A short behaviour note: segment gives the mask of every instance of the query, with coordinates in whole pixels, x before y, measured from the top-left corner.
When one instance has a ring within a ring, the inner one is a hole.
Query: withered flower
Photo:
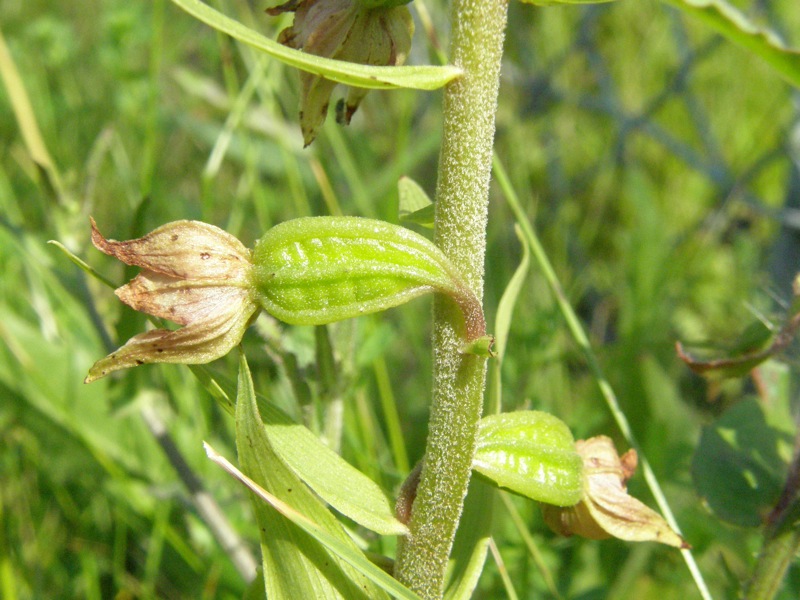
[[[219,228],[197,221],[178,221],[162,226],[142,238],[121,242],[104,238],[92,220],[92,242],[97,249],[129,265],[141,267],[143,271],[130,282],[116,290],[116,295],[135,310],[172,321],[184,327],[174,331],[159,329],[137,335],[116,351],[94,364],[84,382],[89,383],[117,370],[153,362],[168,363],[201,364],[220,358],[240,342],[244,332],[258,311],[249,278],[252,267],[250,251],[237,239]]]
[[[560,507],[542,504],[543,519],[554,532],[567,536],[575,534],[592,539],[602,539],[613,537],[628,541],[654,541],[680,548],[689,548],[688,544],[672,529],[660,515],[627,493],[626,483],[635,472],[638,460],[635,450],[631,449],[620,458],[611,439],[605,436],[599,436],[576,442],[577,453],[583,458],[585,483],[583,499],[576,506]]]
[[[392,0],[367,2],[355,0],[290,0],[284,4],[266,11],[272,16],[291,11],[295,13],[293,25],[281,32],[278,39],[284,45],[319,56],[361,64],[379,66],[403,65],[409,51],[414,28],[408,7],[402,6],[406,0]],[[306,147],[314,140],[326,117],[332,92],[337,83],[304,70],[301,74],[301,98],[300,123]],[[337,106],[337,123],[348,124],[368,90],[360,88],[350,88],[346,100]]]

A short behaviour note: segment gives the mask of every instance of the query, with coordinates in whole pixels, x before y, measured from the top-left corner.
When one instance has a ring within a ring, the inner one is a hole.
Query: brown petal
[[[629,450],[620,458],[611,439],[605,436],[599,436],[576,442],[576,448],[584,462],[585,491],[583,499],[576,506],[564,508],[542,505],[543,516],[548,526],[561,535],[577,534],[592,539],[603,539],[611,536],[628,541],[654,541],[680,548],[689,548],[688,544],[676,533],[660,515],[627,493],[626,482],[634,473],[638,459],[635,450]]]
[[[250,252],[240,241],[220,228],[198,221],[176,221],[160,227],[144,237],[127,241],[108,240],[102,236],[92,218],[92,241],[96,248],[109,255],[117,258],[128,265],[138,266],[153,272],[180,279],[196,278],[211,281],[245,281],[250,264]]]
[[[540,505],[544,521],[555,533],[567,537],[574,535],[579,535],[586,538],[596,540],[606,539],[612,536],[598,525],[592,516],[585,501],[583,499],[579,504],[569,507],[561,507],[544,504]]]
[[[320,56],[335,58],[348,38],[354,20],[359,11],[355,5],[349,0],[327,0],[323,2],[315,2],[303,3],[296,11],[293,28],[295,32],[295,42],[307,52]]]
[[[189,280],[180,280],[150,271],[144,271],[127,284],[119,288],[115,292],[119,299],[135,310],[166,319],[182,325],[187,325],[217,312],[225,312],[229,305],[241,306],[249,293],[246,289],[230,285],[217,285]]]
[[[627,541],[653,541],[679,548],[688,548],[689,546],[668,524],[660,515],[635,498],[629,495],[621,485],[595,484],[594,486],[590,483],[588,511],[601,530],[612,536]]]
[[[200,320],[175,331],[155,330],[137,335],[116,351],[94,364],[83,383],[90,383],[114,371],[150,363],[203,364],[224,356],[240,342],[247,327],[257,312],[257,307],[248,300],[244,303],[231,303],[226,311],[219,312],[205,320]]]
[[[327,114],[331,95],[337,83],[306,72],[301,74],[302,91],[301,106],[299,117],[305,147],[309,146],[317,136],[325,121]]]

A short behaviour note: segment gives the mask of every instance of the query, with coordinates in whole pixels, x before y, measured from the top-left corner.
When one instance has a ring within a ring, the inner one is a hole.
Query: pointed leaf
[[[342,560],[317,539],[320,532],[354,554],[361,553],[333,516],[282,461],[270,443],[258,411],[251,376],[243,353],[240,358],[240,370],[236,409],[236,438],[240,464],[251,480],[281,502],[283,509],[280,513],[257,497],[253,497],[255,513],[260,532],[266,595],[272,600],[290,600],[296,598],[333,598],[370,600],[385,595],[347,562]],[[300,516],[315,524],[316,531],[309,531],[294,524]],[[287,511],[296,517],[290,521],[285,518]]]
[[[477,452],[473,461],[473,469],[501,487],[530,498],[559,506],[570,506],[580,501],[583,490],[583,467],[581,458],[576,451],[573,437],[569,429],[560,419],[541,411],[521,411],[488,416],[481,419]]]
[[[523,249],[522,259],[514,274],[505,289],[498,305],[495,327],[495,346],[494,350],[500,361],[504,357],[513,311],[529,269],[530,261],[530,248],[519,226],[515,224],[515,233]]]
[[[773,353],[772,348],[778,333],[767,326],[760,320],[749,325],[738,338],[715,353],[715,356],[709,356],[709,352],[700,348],[687,352],[684,346],[680,342],[676,343],[676,351],[680,359],[696,374],[713,376],[719,378],[731,378],[742,377],[746,375],[761,363],[771,357]]]
[[[692,463],[692,476],[698,492],[717,517],[735,525],[756,527],[762,524],[778,498],[786,475],[787,457],[791,451],[791,435],[769,425],[758,402],[754,400],[745,400],[732,407],[716,422],[703,428]]]
[[[495,490],[480,479],[474,477],[470,483],[461,518],[451,554],[451,570],[445,594],[445,600],[470,600],[483,570],[491,536],[492,515]]]
[[[226,16],[199,0],[172,0],[176,5],[202,22],[238,40],[256,48],[289,65],[324,77],[335,82],[366,88],[377,89],[404,88],[431,90],[441,87],[462,74],[462,70],[454,66],[423,66],[375,67],[320,57],[289,48]]]
[[[412,222],[429,228],[433,228],[434,218],[434,204],[422,187],[409,177],[403,175],[398,182],[399,208],[399,218],[401,221]]]
[[[737,9],[723,0],[662,0],[699,19],[730,40],[763,59],[790,83],[796,87],[800,87],[800,50],[787,47],[774,32],[757,26]]]
[[[341,543],[339,539],[320,528],[317,524],[298,512],[275,496],[266,491],[254,481],[242,473],[233,465],[218,453],[208,443],[203,444],[209,458],[246,486],[259,498],[270,505],[282,515],[291,521],[354,567],[375,583],[394,597],[404,600],[421,600],[419,596],[404,586],[366,558],[358,549],[353,550],[352,546]]]
[[[759,365],[787,348],[792,341],[800,324],[800,314],[793,305],[782,327],[778,330],[772,328],[759,321],[752,324],[728,347],[728,351],[722,356],[711,358],[703,358],[687,353],[680,342],[675,343],[677,354],[690,368],[698,374],[723,378],[742,377]]]
[[[303,482],[332,507],[365,528],[383,535],[404,535],[408,533],[407,527],[396,518],[389,500],[377,484],[320,441],[308,428],[295,422],[286,414],[257,394],[258,404],[270,443],[281,458]],[[213,378],[205,368],[193,365],[192,369],[204,385],[226,411],[232,412],[233,403],[230,398],[233,392],[233,386],[219,377]]]

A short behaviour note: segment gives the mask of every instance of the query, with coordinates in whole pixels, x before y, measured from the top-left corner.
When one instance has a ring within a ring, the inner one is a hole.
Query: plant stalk
[[[774,598],[780,589],[786,572],[800,548],[800,531],[790,527],[773,536],[773,532],[766,532],[762,550],[751,578],[745,586],[743,597],[749,600],[770,600]]]
[[[446,87],[444,97],[444,127],[436,195],[435,242],[452,261],[478,298],[482,299],[489,184],[503,40],[507,17],[508,0],[454,0],[451,9],[452,36],[451,47],[452,62],[464,70],[464,75]],[[448,560],[470,478],[485,385],[486,358],[459,353],[466,333],[460,309],[450,299],[437,295],[434,302],[433,347],[433,393],[426,453],[409,524],[410,532],[398,551],[395,576],[426,600],[442,598]]]

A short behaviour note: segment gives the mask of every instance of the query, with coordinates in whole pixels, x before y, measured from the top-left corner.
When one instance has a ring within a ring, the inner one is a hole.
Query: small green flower
[[[409,12],[403,1],[389,0],[375,6],[379,2],[347,0],[290,0],[285,4],[268,10],[269,14],[276,15],[286,12],[295,12],[294,24],[280,33],[279,40],[283,44],[318,56],[367,65],[384,66],[400,65],[404,63],[410,49],[414,26]],[[306,147],[313,142],[326,117],[332,92],[337,83],[312,73],[302,72],[300,123]],[[337,105],[337,123],[348,124],[368,90],[360,88],[350,88],[347,97]]]
[[[141,267],[143,271],[127,284],[117,289],[115,293],[122,301],[138,311],[173,321],[183,327],[174,331],[159,329],[137,335],[116,351],[94,364],[84,382],[89,383],[114,371],[148,363],[168,363],[201,364],[222,357],[241,341],[245,331],[259,310],[250,286],[251,253],[239,240],[217,227],[196,221],[179,221],[167,224],[141,238],[121,242],[104,238],[92,220],[92,241],[96,248],[128,265]]]

